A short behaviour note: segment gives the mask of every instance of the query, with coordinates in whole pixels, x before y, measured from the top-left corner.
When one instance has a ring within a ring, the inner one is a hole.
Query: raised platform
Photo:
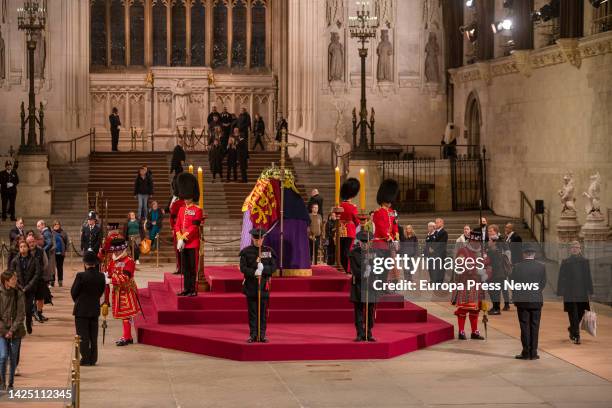
[[[139,315],[135,320],[140,343],[240,361],[323,360],[350,359],[387,359],[453,338],[453,326],[428,314],[427,310],[397,297],[387,296],[377,307],[374,334],[378,341],[374,343],[356,343],[352,341],[355,336],[353,320],[353,305],[349,300],[350,277],[328,266],[314,266],[312,277],[273,278],[267,333],[270,343],[246,344],[248,335],[246,301],[242,292],[242,275],[236,266],[207,267],[206,276],[212,290],[191,298],[180,298],[175,295],[181,289],[181,278],[167,273],[163,282],[153,282],[139,292],[147,321]]]

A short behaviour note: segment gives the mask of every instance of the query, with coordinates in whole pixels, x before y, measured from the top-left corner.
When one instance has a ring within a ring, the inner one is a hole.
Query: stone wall
[[[367,45],[366,77],[368,109],[375,109],[376,143],[415,144],[440,144],[446,122],[446,111],[442,14],[438,1],[405,1],[381,0],[371,3],[373,14],[379,14],[380,27],[375,38]],[[351,39],[348,27],[349,16],[355,16],[357,7],[353,1],[331,0],[302,1],[289,0],[289,44],[289,82],[288,111],[290,131],[308,139],[334,141],[342,146],[341,152],[346,153],[352,143],[352,111],[355,107],[359,114],[360,90],[360,62],[357,39]],[[382,41],[382,30],[386,30],[392,50],[390,61],[390,75],[383,75],[378,71],[379,57],[376,52]],[[425,75],[426,49],[430,36],[435,37],[438,47],[430,46],[430,62],[437,59],[438,69],[431,65],[430,78]],[[334,36],[338,37],[339,46],[331,41]]]
[[[459,143],[467,143],[470,117],[466,113],[468,99],[475,97],[480,105],[481,119],[480,136],[482,145],[486,146],[489,160],[487,166],[488,178],[489,204],[496,214],[518,216],[520,209],[520,190],[524,191],[530,200],[543,199],[546,207],[547,240],[556,241],[556,226],[561,208],[557,193],[562,184],[562,176],[568,171],[574,173],[579,221],[583,225],[586,216],[583,209],[587,199],[582,197],[592,173],[599,171],[602,177],[602,212],[612,206],[612,31],[580,39],[563,41],[558,45],[517,53],[512,56],[451,70],[454,83],[454,121],[459,126]]]

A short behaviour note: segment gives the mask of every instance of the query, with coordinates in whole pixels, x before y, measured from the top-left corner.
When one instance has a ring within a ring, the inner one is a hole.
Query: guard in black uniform
[[[350,301],[354,303],[355,319],[355,323],[357,334],[355,342],[365,341],[374,342],[376,341],[372,334],[372,329],[374,325],[375,309],[378,292],[373,289],[373,280],[378,279],[377,275],[372,275],[372,260],[375,254],[373,250],[369,248],[373,237],[371,232],[362,230],[357,235],[358,245],[355,245],[349,255],[350,269],[352,276],[352,282],[350,296]],[[366,324],[365,320],[366,306],[367,308],[367,338],[366,335]]]
[[[246,296],[248,309],[250,335],[246,342],[251,343],[259,341],[263,343],[267,343],[266,333],[267,311],[270,288],[270,278],[275,271],[277,266],[277,257],[273,249],[262,245],[266,231],[260,228],[255,228],[250,231],[253,244],[243,249],[240,253],[240,270],[244,275],[243,288],[243,292]],[[261,302],[259,310],[260,322],[258,339],[258,280],[261,279],[260,284],[260,300]]]
[[[101,243],[101,229],[97,222],[96,212],[90,211],[87,217],[87,222],[83,226],[81,232],[81,249],[84,253],[88,251],[91,251],[95,253],[98,253]]]

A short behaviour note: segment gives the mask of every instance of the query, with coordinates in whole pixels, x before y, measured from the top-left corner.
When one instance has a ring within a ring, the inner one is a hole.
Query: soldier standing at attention
[[[350,262],[350,271],[352,276],[350,296],[350,300],[354,305],[356,334],[355,342],[367,341],[372,342],[376,341],[372,334],[372,329],[374,325],[374,312],[377,301],[377,291],[373,289],[373,282],[376,278],[371,275],[371,261],[368,252],[373,236],[372,232],[361,230],[357,235],[358,244],[351,250],[349,258]],[[367,314],[367,326],[366,323],[366,312]]]
[[[276,269],[277,265],[277,258],[275,253],[272,248],[263,245],[264,236],[266,231],[260,228],[255,228],[250,231],[253,244],[245,248],[240,253],[240,270],[244,275],[243,292],[246,296],[247,302],[250,334],[247,343],[260,342],[267,343],[266,333],[267,311],[270,288],[270,278]],[[258,297],[258,282],[260,293]],[[258,309],[258,301],[261,302]]]

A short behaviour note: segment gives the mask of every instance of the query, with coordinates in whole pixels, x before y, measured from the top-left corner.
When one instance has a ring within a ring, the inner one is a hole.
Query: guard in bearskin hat
[[[112,256],[107,268],[108,272],[105,273],[107,283],[112,283],[113,287],[112,300],[112,312],[114,318],[123,320],[123,335],[116,343],[117,346],[124,346],[129,344],[133,344],[133,338],[131,332],[131,319],[140,312],[140,307],[138,299],[137,287],[134,279],[135,269],[135,262],[128,254],[128,245],[126,241],[123,237],[117,237],[112,240],[109,249]]]
[[[178,198],[184,200],[184,205],[179,209],[176,221],[174,227],[174,232],[176,243],[176,249],[180,252],[181,262],[181,269],[184,279],[184,290],[177,295],[181,296],[196,296],[196,279],[198,264],[198,258],[200,246],[200,227],[203,216],[202,209],[195,204],[199,199],[200,193],[198,183],[196,177],[190,173],[181,173],[177,178],[177,182]]]
[[[479,314],[483,306],[483,301],[485,298],[485,292],[480,287],[480,285],[471,285],[468,290],[468,282],[475,282],[479,283],[484,282],[489,278],[485,269],[477,267],[477,258],[483,259],[482,249],[479,235],[475,233],[471,233],[468,243],[457,251],[456,258],[464,258],[465,271],[461,274],[455,273],[454,278],[456,283],[462,283],[462,289],[455,290],[452,297],[452,303],[457,307],[454,313],[457,317],[459,330],[458,337],[459,340],[466,340],[465,328],[466,318],[469,318],[471,329],[471,339],[478,340],[484,340],[478,329],[478,322]]]
[[[392,205],[396,200],[399,190],[399,186],[396,180],[390,179],[386,179],[380,184],[377,194],[377,203],[381,206],[373,213],[372,218],[374,225],[374,247],[378,249],[390,249],[390,244],[399,240],[399,232],[397,218],[397,212],[393,210]]]
[[[350,201],[359,194],[360,184],[358,180],[354,178],[348,178],[342,185],[340,191],[341,206],[343,210],[339,217],[340,221],[340,259],[342,266],[347,273],[349,272],[349,255],[352,244],[356,236],[356,229],[360,222],[358,215],[358,207]]]

